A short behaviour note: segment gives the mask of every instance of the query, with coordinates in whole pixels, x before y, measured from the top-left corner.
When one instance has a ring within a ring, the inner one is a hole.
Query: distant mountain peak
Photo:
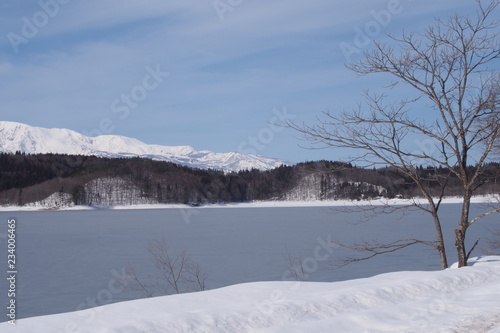
[[[52,129],[37,127],[15,122],[5,121],[0,121],[0,151],[12,153],[19,151],[29,154],[53,153],[79,155],[93,155],[103,157],[139,157],[172,162],[182,165],[204,169],[218,169],[228,172],[255,168],[261,170],[267,170],[275,168],[286,163],[281,160],[253,155],[234,152],[222,153],[217,153],[209,151],[199,151],[190,146],[173,146],[151,145],[142,142],[136,139],[117,135],[105,135],[94,137],[89,137],[68,129],[52,128]]]

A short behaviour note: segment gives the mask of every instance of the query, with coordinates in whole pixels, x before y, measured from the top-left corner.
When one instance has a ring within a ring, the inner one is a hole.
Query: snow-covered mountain
[[[47,129],[14,122],[0,121],[0,151],[13,153],[19,151],[29,154],[54,153],[81,155],[93,155],[103,157],[141,157],[164,161],[168,161],[187,166],[205,169],[211,168],[227,171],[237,171],[254,168],[262,170],[269,170],[285,163],[281,160],[234,152],[224,153],[217,153],[209,151],[199,151],[189,146],[172,146],[150,145],[135,139],[116,135],[105,135],[94,137],[89,137],[68,129]]]

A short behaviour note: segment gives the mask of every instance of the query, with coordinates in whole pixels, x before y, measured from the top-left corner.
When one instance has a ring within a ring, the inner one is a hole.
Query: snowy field
[[[5,323],[0,323],[0,331],[4,333],[31,333],[74,332],[111,333],[218,332],[312,332],[316,333],[325,332],[483,332],[500,333],[500,256],[479,258],[471,267],[430,272],[394,272],[363,279],[329,283],[311,282],[263,282],[242,284],[204,292],[154,298],[118,303],[81,311],[19,320],[16,326]]]

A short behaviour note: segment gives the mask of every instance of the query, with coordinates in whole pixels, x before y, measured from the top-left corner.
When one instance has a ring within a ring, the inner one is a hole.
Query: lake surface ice
[[[339,270],[329,270],[322,268],[337,257],[349,253],[345,249],[326,246],[332,242],[338,241],[346,243],[363,239],[383,242],[412,237],[434,240],[434,228],[432,220],[418,210],[408,214],[380,215],[368,222],[357,224],[362,216],[352,213],[343,213],[327,207],[284,207],[280,208],[238,208],[138,210],[110,210],[34,212],[0,212],[0,220],[16,218],[18,274],[17,289],[18,319],[41,315],[74,311],[92,306],[139,298],[141,294],[131,291],[117,291],[116,277],[130,264],[136,268],[140,276],[147,280],[147,276],[155,273],[150,255],[146,249],[149,241],[165,237],[173,254],[186,250],[195,261],[208,271],[207,290],[245,282],[266,281],[280,281],[290,276],[284,256],[287,248],[292,255],[301,255],[308,266],[308,280],[325,282],[367,277],[386,272],[409,270],[440,270],[439,258],[436,251],[426,246],[415,246],[397,252],[347,266]],[[457,224],[460,208],[459,204],[447,204],[442,206],[443,225],[450,264],[455,261],[453,230]],[[480,255],[491,230],[496,226],[490,223],[498,218],[493,215],[472,226],[468,234],[469,249],[480,235],[482,240],[473,255]],[[473,213],[483,210],[481,204],[473,204]],[[7,298],[6,292],[0,294],[1,304],[6,304]],[[6,290],[6,280],[1,280],[0,290]],[[189,219],[184,218],[189,211]],[[0,238],[5,247],[4,238]]]

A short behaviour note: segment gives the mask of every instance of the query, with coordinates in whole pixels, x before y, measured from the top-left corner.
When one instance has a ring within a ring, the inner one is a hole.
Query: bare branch
[[[457,178],[463,190],[463,203],[459,226],[455,231],[457,252],[460,266],[466,265],[465,237],[467,228],[477,220],[492,213],[485,213],[469,222],[471,196],[488,181],[484,171],[485,163],[500,139],[500,72],[490,64],[500,58],[500,46],[498,28],[500,24],[494,13],[500,4],[499,0],[491,0],[487,6],[477,0],[477,14],[472,17],[453,15],[445,19],[439,19],[421,33],[405,32],[399,37],[388,35],[390,42],[374,42],[374,49],[364,52],[364,60],[347,66],[359,76],[380,73],[388,74],[392,79],[391,88],[400,83],[413,89],[414,95],[388,101],[389,97],[384,94],[364,94],[365,103],[350,111],[344,111],[337,115],[328,112],[314,125],[286,123],[301,134],[314,145],[328,148],[347,149],[358,153],[350,160],[368,165],[388,165],[411,179],[418,187],[427,204],[418,206],[431,215],[436,231],[436,248],[440,254],[442,268],[448,267],[443,234],[438,212],[451,176]],[[436,172],[429,178],[415,169],[418,163],[446,169],[450,173],[446,176]],[[432,143],[430,150],[415,149],[415,140],[425,140]],[[426,100],[430,102],[429,113],[424,114],[414,106],[422,107],[417,102]],[[393,244],[395,250],[406,247],[407,242]],[[440,191],[436,194],[431,184],[439,183]],[[381,251],[392,251],[391,243],[386,249],[381,243]],[[364,243],[363,248],[370,250],[369,244]],[[376,250],[369,258],[379,254]]]
[[[306,281],[307,279],[307,273],[306,273],[304,268],[303,259],[301,255],[295,256],[295,257],[291,254],[290,250],[287,246],[283,255],[283,256],[290,273],[295,281]]]
[[[399,240],[389,243],[381,243],[377,241],[368,241],[364,240],[360,243],[358,242],[348,245],[337,243],[343,247],[358,253],[367,253],[369,254],[361,257],[346,256],[342,258],[338,258],[337,261],[329,269],[339,269],[352,263],[371,259],[377,256],[394,252],[401,250],[407,247],[419,244],[425,244],[434,247],[438,246],[435,242],[431,242],[414,239],[402,239],[404,240]]]
[[[471,248],[469,252],[467,254],[466,259],[468,260],[470,256],[479,243],[480,239],[479,237]]]
[[[172,256],[164,236],[163,238],[150,241],[147,250],[151,254],[156,273],[153,277],[156,281],[153,289],[149,288],[140,280],[134,267],[130,265],[127,271],[135,283],[128,289],[139,291],[147,297],[151,297],[158,293],[165,295],[178,294],[188,292],[205,290],[205,282],[208,277],[208,273],[197,263],[191,260],[185,250],[174,256]]]
[[[495,213],[499,213],[500,212],[500,208],[498,208],[491,211],[486,212],[472,219],[469,223],[469,225],[470,225],[479,220],[485,217]]]
[[[133,283],[131,286],[127,281],[127,283],[121,282],[123,285],[127,286],[127,290],[137,291],[144,295],[142,296],[149,297],[153,297],[153,292],[148,289],[142,282],[138,277],[136,269],[129,263],[129,264],[126,270],[127,275],[132,279]]]

